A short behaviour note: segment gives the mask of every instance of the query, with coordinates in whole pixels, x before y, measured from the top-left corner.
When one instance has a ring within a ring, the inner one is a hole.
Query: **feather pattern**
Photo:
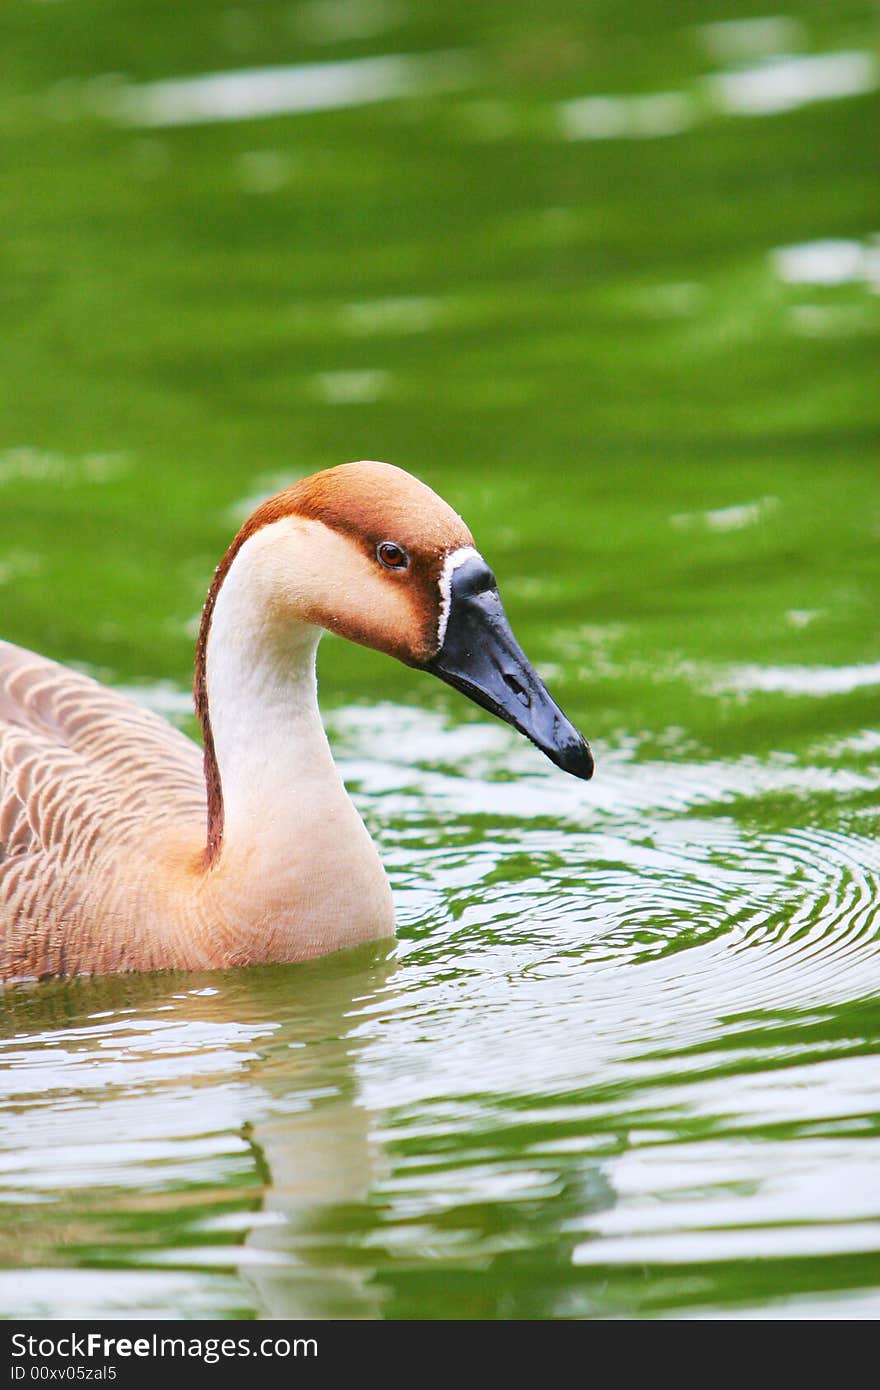
[[[195,846],[204,840],[205,794],[199,749],[180,732],[120,694],[82,674],[0,640],[0,977],[76,973],[80,968],[123,969],[129,953],[162,965],[168,946],[159,927],[149,941],[128,930],[121,937],[113,923],[137,921],[131,903],[151,882],[151,863],[163,841],[163,827],[177,838],[188,829]]]

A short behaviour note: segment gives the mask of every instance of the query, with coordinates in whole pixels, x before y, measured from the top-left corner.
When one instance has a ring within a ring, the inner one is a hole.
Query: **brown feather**
[[[162,828],[199,823],[205,808],[197,747],[167,723],[91,678],[0,640],[0,977],[63,972],[62,957],[108,957],[108,943],[95,940],[94,923],[83,916],[83,904],[91,895],[93,875],[100,864],[103,893],[110,904],[123,889],[117,867],[121,860],[131,867],[125,851],[161,838]]]

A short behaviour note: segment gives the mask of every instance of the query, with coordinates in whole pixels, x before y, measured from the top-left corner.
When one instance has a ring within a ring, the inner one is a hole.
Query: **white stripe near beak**
[[[456,569],[473,557],[480,558],[474,547],[469,546],[459,548],[449,553],[446,558],[440,575],[439,584],[441,598],[438,625],[438,653],[442,648],[445,640],[450,611],[452,577]]]

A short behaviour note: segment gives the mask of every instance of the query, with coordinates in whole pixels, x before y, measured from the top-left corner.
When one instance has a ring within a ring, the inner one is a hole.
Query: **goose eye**
[[[394,542],[386,541],[379,544],[376,551],[379,562],[386,568],[399,571],[407,568],[409,564],[409,555],[405,549]]]

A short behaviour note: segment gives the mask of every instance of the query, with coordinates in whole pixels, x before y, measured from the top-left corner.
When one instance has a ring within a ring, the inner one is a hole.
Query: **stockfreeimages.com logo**
[[[14,1333],[11,1338],[13,1359],[12,1379],[48,1378],[41,1373],[50,1368],[20,1364],[23,1358],[36,1362],[58,1359],[71,1362],[78,1360],[94,1360],[175,1358],[199,1360],[206,1364],[215,1364],[223,1359],[258,1358],[318,1357],[318,1344],[315,1338],[290,1339],[284,1338],[201,1338],[162,1337],[155,1333],[141,1337],[108,1337],[96,1331],[80,1334],[73,1333],[56,1338]],[[70,1376],[71,1365],[62,1369],[63,1378],[86,1378]]]

